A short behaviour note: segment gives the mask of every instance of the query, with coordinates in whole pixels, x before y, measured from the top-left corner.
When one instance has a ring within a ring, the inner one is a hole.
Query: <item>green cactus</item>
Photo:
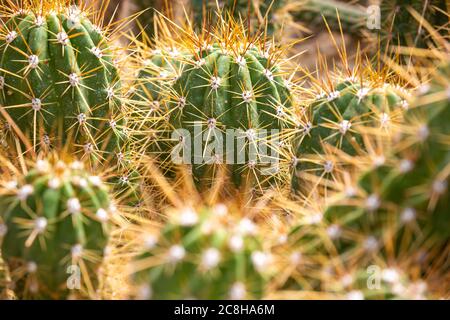
[[[359,155],[364,152],[365,147],[362,136],[366,134],[380,135],[384,132],[389,132],[392,120],[399,117],[408,106],[408,102],[405,100],[406,92],[400,88],[387,84],[375,86],[367,83],[362,84],[356,79],[350,78],[337,84],[328,94],[322,91],[314,100],[308,109],[309,115],[304,123],[299,123],[300,132],[294,143],[298,145],[295,163],[296,165],[293,178],[293,187],[296,191],[301,188],[302,182],[296,174],[306,170],[321,175],[326,175],[332,172],[335,164],[334,149],[340,150],[346,154],[352,156]],[[326,145],[331,147],[331,151],[325,149]]]
[[[449,116],[450,108],[448,93],[449,87],[450,69],[448,64],[439,68],[430,84],[423,85],[404,116],[406,122],[400,126],[401,139],[393,142],[393,152],[385,154],[386,160],[383,164],[358,175],[350,193],[344,189],[324,212],[324,218],[331,224],[336,226],[342,233],[365,230],[369,233],[367,244],[376,249],[382,249],[380,240],[391,231],[396,235],[395,244],[405,252],[418,242],[431,241],[436,247],[445,246],[450,236],[450,218],[448,208],[449,191],[448,189],[450,156],[448,139],[450,132],[445,119]],[[347,248],[355,244],[356,239],[336,239],[340,246]]]
[[[75,6],[69,6],[69,1],[57,1],[36,5],[34,1],[24,1],[17,12],[11,12],[6,22],[2,27],[0,45],[0,102],[4,113],[10,118],[32,143],[32,148],[46,149],[54,145],[61,146],[71,143],[74,151],[95,155],[97,160],[102,160],[110,153],[119,153],[124,135],[120,128],[123,122],[119,113],[121,106],[120,92],[121,86],[114,53],[105,31],[90,21],[87,13]]]
[[[263,239],[254,222],[247,218],[232,217],[223,204],[212,208],[203,208],[198,212],[190,208],[185,208],[174,212],[159,234],[150,232],[142,234],[145,249],[132,264],[136,272],[133,277],[137,289],[136,294],[138,299],[183,299],[187,298],[204,299],[257,299],[262,297],[271,272],[270,267],[271,254],[265,252],[262,245]]]
[[[412,210],[418,213],[424,213],[427,217],[421,224],[427,231],[443,240],[450,236],[450,217],[448,209],[449,192],[448,188],[450,155],[448,140],[450,130],[445,120],[450,114],[449,86],[450,82],[450,65],[446,64],[440,67],[436,72],[431,82],[422,86],[412,108],[405,115],[405,126],[402,140],[398,145],[394,158],[384,166],[364,176],[360,182],[361,187],[368,192],[374,192],[374,183],[381,183],[380,194],[381,200],[398,204],[403,210]]]
[[[107,188],[99,176],[90,175],[79,161],[69,162],[54,160],[38,160],[26,174],[19,176],[17,172],[8,182],[4,176],[0,189],[0,203],[3,209],[0,218],[0,226],[3,231],[2,250],[3,257],[9,266],[17,295],[24,298],[64,298],[70,295],[78,297],[94,297],[96,282],[96,270],[102,261],[103,251],[107,243],[112,218],[115,208]],[[72,284],[73,288],[68,287]]]
[[[257,144],[269,146],[275,143],[270,139],[273,132],[269,131],[265,137],[262,130],[281,130],[286,126],[283,118],[284,110],[291,106],[291,98],[289,89],[276,62],[263,53],[260,48],[242,48],[234,52],[229,48],[221,47],[218,43],[198,51],[188,60],[178,79],[173,86],[172,100],[169,105],[170,115],[170,125],[176,129],[185,129],[189,131],[193,140],[199,134],[194,130],[201,125],[201,130],[209,140],[201,152],[203,153],[212,146],[217,136],[229,129],[239,130],[233,138],[224,137],[223,150],[212,150],[208,165],[202,162],[202,154],[197,154],[196,149],[192,151],[190,160],[193,165],[193,172],[195,179],[201,183],[209,179],[208,171],[218,162],[225,162],[231,151],[225,148],[227,143],[234,142],[234,163],[230,168],[233,182],[237,186],[253,184],[258,184],[266,178],[262,175],[263,165],[258,164],[261,160]],[[244,160],[239,162],[238,157],[244,150],[247,154]]]

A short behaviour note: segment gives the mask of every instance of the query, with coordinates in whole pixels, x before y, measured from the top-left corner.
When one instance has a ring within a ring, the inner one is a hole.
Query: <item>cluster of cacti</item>
[[[23,173],[16,169],[12,171],[8,180],[3,176],[0,189],[0,205],[4,208],[0,218],[2,254],[10,270],[12,283],[17,294],[22,297],[61,298],[68,297],[72,291],[74,296],[91,296],[95,295],[96,277],[96,270],[101,263],[111,226],[110,221],[116,213],[116,208],[107,187],[100,176],[89,174],[81,161],[69,161],[52,156],[51,159],[38,160]]]
[[[386,229],[386,225],[390,224],[398,235],[399,245],[409,246],[400,242],[407,239],[426,239],[430,237],[437,246],[445,244],[449,237],[448,182],[449,157],[448,152],[448,130],[445,120],[450,105],[448,97],[449,74],[448,65],[443,65],[436,73],[430,84],[425,84],[413,101],[411,107],[405,114],[405,121],[399,127],[391,152],[386,154],[383,163],[357,176],[353,194],[344,193],[323,213],[327,219],[345,221],[349,228],[369,227],[377,238],[381,238]]]
[[[9,142],[13,147],[16,139],[24,144],[26,138],[32,142],[24,145],[25,151],[47,150],[55,146],[63,146],[71,142],[73,151],[88,155],[95,155],[94,160],[99,161],[120,152],[124,141],[123,124],[121,113],[121,86],[117,68],[116,56],[107,35],[108,31],[90,20],[101,23],[100,18],[92,17],[88,10],[70,5],[70,1],[35,2],[30,0],[21,2],[17,7],[11,7],[6,10],[5,21],[2,25],[0,45],[1,69],[0,81],[2,112],[2,119],[10,124],[13,140]]]
[[[344,38],[367,35],[360,29],[369,17],[368,3],[317,0],[295,1],[190,1],[185,8],[168,1],[135,1],[134,5],[147,10],[127,20],[122,18],[128,2],[120,4],[120,21],[108,23],[107,9],[99,2],[60,0],[4,0],[0,6],[0,259],[0,298],[16,298],[165,299],[254,299],[277,298],[420,299],[449,298],[448,284],[450,224],[449,205],[450,147],[450,73],[445,14],[445,2],[380,1],[382,44],[409,46],[407,58],[404,49],[385,55],[379,46],[372,60],[362,54],[374,48],[365,45],[353,55],[345,47]],[[341,60],[329,63],[329,56],[318,54],[314,73],[302,64],[300,38],[290,46],[283,45],[284,14],[301,23],[317,19],[319,13],[327,19],[328,31]],[[141,29],[139,36],[121,31],[133,24]],[[160,8],[167,9],[168,17],[157,12]],[[342,33],[339,45],[334,31]]]

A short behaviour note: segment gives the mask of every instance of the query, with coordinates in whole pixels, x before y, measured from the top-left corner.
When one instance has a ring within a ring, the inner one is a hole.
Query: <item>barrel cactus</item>
[[[277,159],[274,151],[277,147],[276,141],[281,130],[286,126],[285,115],[292,103],[291,88],[281,68],[280,50],[262,41],[256,41],[246,35],[244,26],[231,20],[219,23],[213,33],[196,34],[192,37],[184,37],[175,51],[169,52],[172,66],[178,66],[173,83],[164,86],[157,94],[162,95],[163,113],[166,123],[165,127],[170,131],[173,148],[166,157],[168,161],[192,164],[194,179],[202,186],[206,185],[214,175],[216,167],[225,167],[236,187],[247,185],[260,187],[277,169],[270,160]],[[261,148],[266,148],[264,155]]]
[[[46,150],[53,146],[67,145],[70,137],[73,151],[95,156],[95,160],[102,160],[109,155],[121,152],[121,141],[124,137],[122,130],[123,120],[120,114],[121,106],[121,87],[115,52],[109,39],[108,29],[93,23],[103,20],[93,14],[84,2],[78,7],[65,0],[41,2],[28,0],[20,1],[16,6],[7,1],[7,20],[2,26],[0,45],[0,80],[2,115],[12,126],[15,138],[24,143],[23,134],[32,142],[32,146],[26,145],[25,151],[36,150]]]
[[[136,298],[141,299],[183,299],[187,298],[204,299],[257,299],[263,296],[265,288],[271,275],[271,254],[264,251],[262,235],[257,226],[250,218],[234,216],[225,205],[219,204],[212,207],[205,207],[198,210],[188,207],[181,209],[174,209],[169,215],[169,220],[160,231],[142,232],[143,249],[131,266],[134,271],[133,280],[136,287]]]
[[[449,175],[448,127],[445,122],[449,108],[448,90],[449,86],[449,69],[448,64],[439,68],[431,82],[422,86],[411,102],[411,107],[404,115],[405,121],[395,130],[399,132],[392,141],[392,150],[385,153],[385,161],[380,165],[359,173],[348,184],[341,181],[333,181],[337,192],[323,213],[324,219],[337,231],[336,235],[354,234],[358,233],[364,235],[365,246],[376,251],[383,250],[383,240],[387,234],[396,234],[394,239],[388,246],[405,252],[424,243],[432,244],[436,248],[445,247],[449,237],[448,185]],[[357,237],[334,237],[335,245],[342,248],[356,248],[361,240]]]
[[[294,164],[293,189],[300,190],[302,182],[299,176],[305,171],[320,176],[326,176],[332,173],[339,161],[339,153],[351,156],[370,154],[364,139],[365,136],[376,136],[381,137],[390,135],[391,127],[396,125],[402,121],[402,114],[408,107],[408,92],[399,86],[358,79],[354,75],[336,83],[333,88],[325,90],[321,89],[306,110],[306,116],[298,121],[296,131],[298,131],[294,143],[297,149]],[[377,158],[373,161],[382,161]]]
[[[1,243],[3,257],[9,267],[16,294],[23,298],[42,298],[93,297],[95,293],[96,279],[96,270],[102,261],[103,251],[107,243],[112,219],[116,209],[107,187],[99,176],[90,174],[80,161],[69,161],[52,155],[49,159],[38,160],[28,168],[27,172],[22,174],[17,170],[11,170],[12,174],[3,176],[0,188],[0,204],[4,209],[0,216]]]

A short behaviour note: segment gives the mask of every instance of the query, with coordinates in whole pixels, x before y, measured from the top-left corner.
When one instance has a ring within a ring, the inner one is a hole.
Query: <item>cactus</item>
[[[300,190],[302,182],[299,176],[303,171],[312,172],[320,176],[332,173],[337,160],[335,154],[339,152],[352,156],[360,155],[367,153],[364,137],[366,135],[380,135],[389,134],[393,122],[399,122],[403,112],[408,106],[406,90],[386,83],[379,84],[369,81],[360,82],[353,76],[335,85],[327,94],[322,89],[307,109],[310,114],[304,122],[299,121],[298,127],[300,132],[295,143],[298,144],[295,162],[296,166],[293,178],[293,189]]]
[[[99,176],[89,174],[80,161],[69,162],[52,155],[50,158],[36,161],[24,175],[15,169],[10,179],[3,175],[0,190],[0,203],[3,209],[0,217],[1,221],[0,226],[3,231],[2,250],[3,257],[9,266],[17,295],[23,298],[68,298],[72,289],[73,296],[84,297],[94,297],[96,282],[96,271],[102,260],[103,252],[108,240],[108,236],[115,207],[107,188]],[[72,275],[81,277],[76,280]]]
[[[121,128],[123,120],[120,114],[121,102],[120,96],[121,86],[115,59],[115,54],[107,35],[108,29],[103,29],[90,20],[90,9],[82,3],[80,7],[70,6],[70,1],[63,0],[47,2],[27,0],[14,7],[7,1],[7,21],[2,26],[0,46],[1,90],[0,98],[2,115],[13,127],[15,136],[21,138],[20,132],[32,141],[31,150],[42,149],[46,150],[51,146],[64,146],[70,137],[74,142],[73,151],[95,155],[96,160],[103,160],[110,153],[119,153],[124,135]],[[92,17],[97,22],[101,17]],[[31,147],[27,145],[26,152]]]
[[[380,20],[382,24],[379,32],[382,42],[382,48],[389,44],[395,46],[403,46],[426,47],[426,43],[428,39],[426,32],[425,23],[429,23],[433,27],[439,29],[445,37],[445,25],[449,23],[448,13],[449,7],[448,1],[444,0],[434,0],[425,2],[410,0],[382,0],[380,6]]]
[[[245,185],[260,185],[262,181],[268,179],[261,172],[269,169],[260,164],[263,156],[259,153],[258,143],[269,148],[275,144],[277,132],[268,131],[266,137],[263,130],[281,130],[286,126],[283,116],[292,103],[291,91],[280,67],[279,51],[271,46],[268,50],[263,41],[256,42],[247,36],[242,25],[231,20],[228,22],[222,21],[213,33],[200,34],[180,42],[178,54],[172,52],[170,60],[179,62],[170,63],[181,68],[174,83],[157,90],[157,95],[161,95],[163,104],[163,116],[168,122],[165,126],[168,130],[183,129],[190,133],[191,140],[196,146],[199,133],[195,131],[199,129],[204,136],[206,143],[199,152],[196,147],[189,154],[183,153],[183,161],[193,165],[193,175],[200,186],[205,185],[214,173],[216,165],[221,166],[225,161],[235,185],[239,187]],[[184,136],[182,132],[176,148],[188,146]],[[223,140],[223,149],[213,147],[221,136]],[[233,129],[235,137],[224,137],[227,129]],[[234,142],[234,149],[223,151],[229,142]],[[162,81],[156,77],[156,82],[150,83],[156,88]],[[232,164],[225,157],[234,156]],[[238,159],[243,154],[245,159]],[[153,97],[146,98],[152,102]]]
[[[13,293],[10,289],[10,283],[11,281],[8,268],[5,262],[4,262],[0,250],[0,300],[7,300],[15,298]],[[0,236],[3,234],[1,233],[6,231],[4,230],[0,230]]]
[[[439,68],[430,84],[424,85],[405,114],[405,122],[398,127],[401,137],[392,141],[393,148],[386,153],[383,164],[359,173],[351,184],[335,182],[337,193],[323,213],[324,219],[340,230],[339,234],[353,233],[357,230],[365,230],[370,233],[366,237],[367,245],[377,250],[385,249],[380,245],[380,241],[388,232],[397,235],[390,246],[406,252],[421,243],[430,242],[437,248],[445,247],[449,237],[448,185],[449,168],[448,127],[445,120],[450,109],[448,94],[450,70],[448,64]],[[359,242],[354,239],[336,238],[336,245],[343,248],[355,247]]]
[[[448,192],[450,154],[447,139],[450,133],[445,120],[450,111],[449,92],[450,67],[448,63],[443,65],[436,71],[432,80],[429,84],[422,85],[412,107],[405,115],[405,126],[402,131],[403,137],[397,144],[394,155],[385,165],[368,173],[360,179],[360,186],[368,193],[379,192],[380,202],[395,203],[398,207],[399,212],[411,212],[415,216],[423,213],[426,218],[419,225],[433,236],[444,241],[450,236],[450,217],[448,209],[449,190]],[[376,185],[381,183],[380,188],[374,189]]]
[[[203,208],[198,211],[188,207],[171,213],[168,221],[159,233],[147,233],[144,238],[145,248],[135,261],[134,267],[137,272],[134,276],[134,280],[137,286],[137,297],[143,299],[182,299],[186,298],[207,299],[230,299],[261,298],[268,281],[270,254],[264,252],[262,235],[258,231],[256,225],[248,218],[233,217],[225,205],[217,205],[212,208]]]

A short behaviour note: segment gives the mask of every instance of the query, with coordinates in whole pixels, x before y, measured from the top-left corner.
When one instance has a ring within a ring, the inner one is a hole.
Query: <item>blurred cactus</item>
[[[351,3],[347,3],[342,1],[328,0],[300,0],[298,13],[296,15],[296,19],[304,22],[308,22],[308,26],[318,25],[323,26],[324,17],[331,29],[339,31],[340,27],[347,33],[359,33],[361,28],[365,26],[367,13],[363,6]]]
[[[72,288],[75,297],[94,297],[96,281],[96,270],[101,262],[111,226],[110,221],[115,213],[115,207],[107,188],[100,177],[89,173],[80,161],[69,161],[53,156],[49,159],[39,160],[30,167],[28,173],[22,174],[17,170],[11,171],[11,175],[3,174],[0,190],[0,201],[3,211],[0,217],[2,234],[2,254],[9,267],[16,294],[23,298],[62,298],[69,297]]]
[[[389,45],[393,46],[426,47],[430,37],[427,33],[426,23],[430,25],[438,32],[444,36],[448,34],[449,17],[448,13],[450,9],[448,1],[444,0],[418,1],[410,0],[380,0],[381,25],[379,32],[382,43],[382,49],[384,49]]]
[[[184,299],[188,298],[205,299],[236,299],[261,298],[270,273],[269,265],[270,255],[264,252],[262,235],[258,231],[256,225],[248,218],[235,217],[224,205],[217,205],[212,208],[203,208],[198,211],[191,208],[185,208],[180,211],[175,210],[170,213],[168,221],[159,234],[146,234],[144,249],[142,253],[135,262],[135,268],[140,271],[135,274],[134,278],[138,288],[138,298],[145,299]]]

